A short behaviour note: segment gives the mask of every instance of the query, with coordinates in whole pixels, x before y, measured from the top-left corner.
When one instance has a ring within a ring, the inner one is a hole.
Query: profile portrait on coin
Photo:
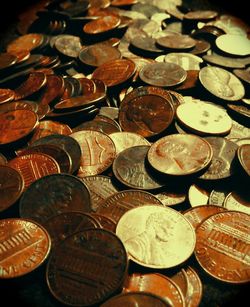
[[[145,222],[144,231],[133,237],[126,240],[125,245],[129,253],[135,258],[145,263],[155,265],[160,265],[166,261],[166,257],[169,255],[168,250],[168,243],[173,235],[173,225],[169,219],[160,212],[156,212],[149,215]]]

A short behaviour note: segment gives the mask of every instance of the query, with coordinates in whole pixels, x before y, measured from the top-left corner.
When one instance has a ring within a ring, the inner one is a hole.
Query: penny
[[[250,214],[250,197],[248,191],[247,191],[244,193],[241,192],[243,191],[233,191],[227,195],[224,201],[223,206],[227,209],[245,213]]]
[[[240,163],[240,164],[248,176],[250,176],[250,144],[244,144],[239,147],[237,151],[237,156]]]
[[[131,40],[130,44],[134,47],[140,50],[145,52],[156,53],[161,53],[164,51],[161,49],[157,48],[155,39],[151,37],[146,37],[136,36]]]
[[[227,70],[218,67],[210,66],[206,66],[201,69],[199,75],[199,79],[204,88],[217,97],[227,101],[236,101],[243,98],[245,93],[244,87],[238,78]]]
[[[189,49],[193,48],[196,44],[196,42],[194,39],[187,35],[179,35],[172,37],[173,36],[169,36],[161,37],[156,40],[157,44],[161,46],[162,47],[170,49],[175,49],[182,50]]]
[[[123,132],[115,132],[110,134],[110,137],[113,141],[115,145],[117,155],[124,150],[128,148],[130,148],[134,146],[145,145],[150,145],[150,143],[142,136],[136,133],[121,131]]]
[[[200,55],[204,54],[211,48],[211,44],[208,42],[204,40],[196,40],[196,44],[194,48],[190,51],[190,53],[196,55]]]
[[[188,193],[188,197],[190,205],[193,207],[195,207],[201,205],[205,205],[208,203],[210,192],[209,190],[195,184],[192,184],[189,189]]]
[[[40,178],[51,174],[60,173],[60,168],[58,164],[55,159],[50,156],[46,154],[40,153],[32,153],[19,156],[13,159],[8,162],[8,166],[9,166],[19,171],[23,177],[25,189],[31,185],[35,181]]]
[[[17,62],[17,57],[14,55],[7,53],[0,53],[0,70],[1,70],[11,67],[13,65]]]
[[[185,268],[186,274],[187,278],[188,276],[188,287],[187,294],[185,297],[185,301],[187,306],[194,307],[199,306],[200,303],[202,298],[202,287],[203,289],[202,283],[198,275],[194,269],[192,267],[188,266],[186,270]]]
[[[105,16],[99,17],[98,19],[91,21],[85,24],[83,28],[83,31],[88,34],[97,34],[104,33],[108,31],[112,30],[118,27],[121,21],[121,20],[118,16],[112,15],[107,15]]]
[[[105,170],[109,168],[113,162],[116,154],[115,151],[115,146],[113,142],[109,136],[101,132],[97,131],[86,130],[84,131],[79,131],[72,134],[71,133],[71,137],[77,141],[80,144],[82,157],[80,163],[80,167],[78,172],[78,176],[81,177],[92,175],[96,175],[100,174]]]
[[[118,118],[119,109],[115,107],[112,107],[104,106],[100,108],[99,113],[100,116],[104,116],[112,119],[113,120],[119,119]]]
[[[7,145],[14,142],[19,140],[29,135],[34,129],[37,125],[38,124],[38,120],[37,116],[33,111],[27,110],[16,110],[14,111],[10,111],[0,114],[0,145]]]
[[[27,50],[13,50],[9,51],[9,53],[10,54],[14,55],[17,59],[16,63],[14,64],[18,64],[24,62],[29,59],[30,55],[30,52]]]
[[[68,35],[64,34],[66,35],[61,35],[57,37],[54,43],[54,47],[61,53],[66,56],[72,58],[77,58],[82,47],[82,45],[79,37],[72,35]]]
[[[71,212],[67,212],[58,214],[53,216],[46,221],[43,225],[48,232],[51,238],[52,243],[52,247],[57,246],[61,241],[74,234],[81,231],[91,228],[98,228],[100,227],[99,223],[95,219],[95,218],[85,213],[73,211]]]
[[[227,196],[229,192],[228,189],[224,188],[226,189],[212,190],[209,196],[208,204],[209,203],[211,205],[221,206],[222,207],[226,196]]]
[[[140,265],[157,269],[170,268],[180,264],[190,257],[194,250],[195,244],[195,233],[193,228],[189,221],[180,213],[168,207],[156,206],[142,206],[130,210],[123,215],[117,224],[116,233],[121,239],[132,260]]]
[[[153,86],[168,87],[177,85],[181,83],[186,79],[187,75],[186,71],[178,65],[176,64],[166,62],[164,63],[151,63],[145,66],[140,70],[139,75],[142,81]]]
[[[213,65],[229,68],[244,68],[245,66],[244,62],[239,58],[227,57],[217,54],[213,52],[212,54],[207,54],[202,57],[205,61],[211,64],[215,64]]]
[[[154,306],[161,307],[166,307],[171,306],[163,299],[162,298],[151,293],[143,292],[131,292],[127,293],[124,293],[113,297],[108,300],[101,305],[100,307],[108,307],[125,306],[125,304],[129,304],[130,307],[150,307]]]
[[[234,284],[245,283],[250,281],[249,267],[249,224],[250,218],[248,214],[232,211],[218,213],[206,219],[196,230],[197,242],[196,241],[195,256],[199,263],[206,272],[213,277],[222,281]]]
[[[47,75],[46,78],[47,81],[41,99],[39,99],[39,104],[48,104],[53,103],[56,99],[61,98],[65,89],[64,80],[62,77],[54,75]]]
[[[233,72],[236,76],[248,84],[250,84],[250,73],[249,69],[243,70],[245,69],[234,69]],[[242,68],[244,67],[239,67]]]
[[[83,306],[98,305],[105,300],[118,291],[123,283],[127,269],[127,255],[123,245],[119,238],[114,234],[108,231],[101,229],[91,229],[79,232],[67,238],[58,245],[51,257],[47,266],[46,277],[50,292],[59,301],[64,304],[74,306]]]
[[[245,118],[245,119],[249,120],[250,118],[250,110],[247,106],[241,105],[227,104],[227,108],[228,107],[230,111],[234,112],[235,114]]]
[[[208,141],[212,148],[213,152],[213,156],[211,164],[202,176],[199,177],[200,179],[211,180],[225,179],[233,175],[234,173],[233,161],[235,157],[237,151],[238,145],[224,138],[218,137],[206,137],[205,140]]]
[[[8,44],[6,49],[8,53],[12,53],[18,51],[16,52],[23,51],[32,51],[39,47],[43,42],[43,38],[44,39],[42,34],[34,33],[30,33],[18,37]]]
[[[239,35],[225,34],[218,37],[215,42],[217,47],[222,51],[229,54],[239,56],[245,56],[250,55],[250,42],[248,38],[244,36]]]
[[[126,149],[118,154],[113,163],[112,168],[114,175],[120,182],[129,187],[135,189],[142,189],[149,190],[158,188],[163,185],[155,178],[151,175],[146,163],[147,154],[150,146],[146,145],[141,145],[139,146],[134,146],[130,148]]]
[[[0,219],[1,241],[1,260],[0,279],[10,279],[22,276],[32,272],[44,263],[48,257],[51,247],[51,241],[48,233],[42,226],[32,221],[18,218],[12,218],[8,219]]]
[[[88,121],[81,124],[73,129],[74,132],[86,130],[92,130],[101,132],[109,135],[118,131],[121,131],[116,126],[110,123],[102,121],[92,120],[93,121]]]
[[[176,286],[178,286],[179,290],[186,301],[186,296],[188,288],[188,279],[186,273],[187,272],[183,269],[182,269],[176,273],[172,276],[170,276],[170,280],[173,281]]]
[[[90,213],[90,215],[94,217],[94,219],[98,221],[98,222],[101,226],[101,228],[112,232],[115,233],[116,225],[116,223],[111,219],[101,214],[95,213]]]
[[[4,211],[5,210],[14,204],[15,204],[21,195],[24,189],[24,182],[20,172],[8,166],[4,165],[0,165],[0,200],[1,198],[0,207],[0,212]]]
[[[34,142],[33,141],[32,146],[47,144],[50,144],[55,145],[63,149],[70,155],[72,162],[72,168],[71,172],[74,173],[78,170],[80,164],[81,154],[81,150],[80,146],[77,141],[76,141],[71,137],[67,135],[56,134],[52,134],[45,137],[40,138]]]
[[[79,60],[84,64],[97,67],[111,60],[121,59],[121,54],[119,50],[116,48],[106,44],[100,43],[88,46],[82,49],[79,54]]]
[[[12,101],[13,99],[14,101],[15,96],[15,92],[13,90],[9,89],[0,89],[0,104],[1,104]]]
[[[33,94],[39,91],[46,83],[46,75],[42,73],[38,72],[32,72],[34,73],[30,73],[26,81],[23,82],[19,87],[14,90],[15,92],[15,100],[20,100],[32,95]]]
[[[219,14],[215,11],[209,10],[198,10],[194,11],[191,11],[187,13],[184,15],[184,19],[193,20],[199,20],[199,21],[203,20],[207,20],[214,19]]]
[[[106,85],[108,87],[114,86],[123,83],[129,79],[135,72],[135,64],[131,60],[125,59],[116,59],[118,60],[113,60],[105,63],[95,69],[92,75],[92,78],[98,79],[103,81]]]
[[[183,212],[183,214],[189,221],[195,229],[207,218],[217,213],[225,211],[226,209],[222,207],[213,205],[200,205],[202,206],[197,206],[189,209]]]
[[[183,83],[182,83],[176,87],[175,88],[176,91],[181,91],[188,90],[192,88],[194,89],[197,86],[199,74],[199,70],[188,70],[187,72],[187,76]]]
[[[146,274],[140,273],[134,273],[127,278],[123,287],[123,293],[130,292],[136,292],[138,291],[151,293],[157,295],[161,297],[169,304],[173,306],[184,306],[185,304],[184,298],[182,293],[177,285],[169,278],[161,274],[157,273],[150,273]]]
[[[164,187],[161,192],[155,193],[154,194],[162,203],[165,206],[172,206],[183,203],[186,199],[186,194],[183,188],[182,187],[178,187],[178,189],[174,188],[170,188]]]
[[[138,2],[138,0],[113,0],[112,2],[112,6],[118,7],[122,6],[126,6],[134,4]]]
[[[167,62],[176,64],[183,68],[183,69],[187,71],[190,70],[200,70],[200,65],[203,61],[201,58],[193,54],[185,53],[169,53],[164,57],[164,61]]]
[[[5,156],[4,155],[0,153],[0,166],[5,165],[7,164],[7,160]]]
[[[32,111],[35,113],[37,113],[38,109],[38,104],[33,101],[24,100],[20,100],[14,102],[14,101],[0,105],[0,113],[4,113],[10,111],[18,110],[23,109]]]
[[[118,190],[114,185],[111,178],[107,176],[97,175],[93,176],[86,176],[82,178],[82,180],[86,185],[88,188],[90,192],[91,202],[91,207],[92,211],[97,211],[104,201],[110,196],[118,192]]]
[[[114,119],[110,118],[111,117],[104,115],[106,114],[99,114],[102,112],[98,112],[100,113],[96,115],[94,119],[94,121],[103,122],[111,124],[113,127],[114,130],[116,127],[116,132],[113,133],[121,132],[121,128],[118,122]]]
[[[55,160],[58,164],[61,172],[64,173],[71,173],[72,165],[72,160],[68,153],[63,149],[55,145],[47,144],[43,144],[45,145],[40,145],[29,147],[23,150],[18,156],[23,155],[25,155],[33,153],[43,153],[48,155],[55,159]]]
[[[242,139],[237,139],[233,141],[239,146],[246,144],[250,144],[250,138],[240,138]]]
[[[150,148],[148,152],[148,160],[151,166],[158,171],[165,174],[170,175],[176,176],[185,175],[190,175],[198,172],[208,167],[211,162],[213,154],[212,148],[210,144],[206,141],[198,136],[192,135],[173,134],[161,138],[153,144]]]
[[[116,224],[123,215],[128,211],[133,208],[146,205],[157,205],[162,206],[162,202],[149,192],[137,190],[125,190],[123,191],[117,192],[103,200],[103,201],[98,208],[97,211],[98,214],[101,214],[113,220]]]
[[[119,122],[122,129],[127,132],[133,132],[138,134],[144,137],[148,137],[156,135],[162,132],[168,128],[173,121],[174,113],[174,109],[171,103],[171,98],[168,92],[163,89],[158,88],[154,87],[145,87],[139,87],[126,95],[121,104],[119,112]]]

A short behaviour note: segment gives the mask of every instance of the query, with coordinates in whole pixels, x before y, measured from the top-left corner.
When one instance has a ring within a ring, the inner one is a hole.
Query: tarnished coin
[[[239,147],[237,151],[237,156],[240,163],[242,167],[248,176],[250,176],[250,141],[249,144],[244,144]]]
[[[248,69],[234,69],[233,72],[236,76],[248,84],[250,84],[250,70]]]
[[[93,78],[101,80],[109,87],[121,84],[128,80],[135,72],[135,65],[133,61],[126,59],[116,59],[118,60],[113,60],[105,63],[100,66],[93,71],[92,78]]]
[[[139,264],[147,267],[160,269],[173,267],[182,263],[190,257],[194,250],[195,244],[195,233],[193,227],[187,219],[180,213],[168,207],[154,206],[143,206],[137,208],[131,209],[122,216],[117,225],[116,232],[123,242],[132,260]]]
[[[105,216],[101,214],[95,213],[90,213],[90,215],[94,217],[95,221],[96,219],[100,225],[101,228],[112,232],[115,233],[116,225],[116,224],[112,219]]]
[[[48,219],[43,225],[48,232],[51,238],[52,243],[52,247],[56,247],[61,241],[74,234],[81,231],[92,228],[99,228],[100,224],[96,220],[96,219],[88,214],[80,212],[73,211],[69,212],[66,212],[55,215]]]
[[[48,104],[53,103],[56,99],[61,98],[65,89],[64,79],[62,77],[55,75],[47,75],[46,78],[46,84],[41,98],[39,102],[39,104]]]
[[[212,54],[207,54],[202,57],[205,61],[211,64],[215,64],[213,65],[229,68],[244,68],[245,66],[244,62],[239,58],[228,57],[217,54],[213,52]]]
[[[161,138],[152,145],[151,146],[148,152],[148,160],[151,166],[158,171],[165,174],[170,175],[178,176],[183,175],[190,175],[198,172],[208,167],[211,162],[213,154],[212,148],[210,144],[206,141],[198,136],[186,134],[173,134]]]
[[[212,148],[213,152],[213,156],[211,164],[202,176],[198,177],[201,179],[210,180],[215,180],[228,178],[234,174],[235,170],[233,163],[236,153],[238,145],[224,138],[218,137],[206,137],[205,140],[208,141]]]
[[[105,15],[107,16],[102,16],[96,19],[85,24],[83,28],[83,31],[88,34],[97,34],[104,33],[108,31],[112,30],[118,27],[121,21],[120,17],[119,16],[111,15]]]
[[[176,115],[181,124],[198,134],[203,135],[224,135],[229,133],[232,127],[232,121],[231,119],[225,110],[215,105],[200,101],[200,103],[185,103],[178,106],[176,111]]]
[[[162,206],[162,202],[153,195],[145,191],[133,190],[125,190],[113,194],[103,201],[98,208],[97,211],[98,214],[101,214],[112,219],[116,224],[125,212],[133,208],[146,205],[157,205]]]
[[[6,165],[7,164],[7,160],[5,156],[4,155],[0,153],[0,165],[3,166],[1,165]]]
[[[54,297],[62,303],[71,306],[85,306],[98,305],[105,300],[118,291],[122,285],[127,271],[127,256],[126,251],[122,243],[116,235],[108,231],[101,229],[91,229],[79,232],[67,238],[58,245],[51,257],[47,266],[46,277],[49,288]]]
[[[227,101],[236,101],[243,98],[245,94],[244,88],[240,80],[234,75],[225,69],[213,66],[206,66],[201,69],[199,74],[199,78],[201,83],[204,87],[204,88],[217,97]]]
[[[30,134],[34,130],[38,123],[38,118],[36,114],[32,111],[28,110],[17,110],[13,111],[9,111],[5,113],[0,113],[0,145],[6,145],[22,139]]]
[[[93,176],[86,176],[82,178],[82,180],[87,186],[90,192],[91,202],[91,209],[96,212],[106,199],[117,192],[118,192],[118,190],[114,185],[111,178],[107,176],[97,175]]]
[[[186,275],[188,278],[188,285],[187,294],[185,298],[186,305],[190,307],[194,307],[199,306],[199,305],[201,301],[203,292],[203,288],[202,283],[197,273],[192,267],[188,266],[186,270],[185,268],[186,274]]]
[[[191,52],[189,53],[196,55],[200,55],[204,54],[211,48],[211,44],[207,41],[203,40],[196,40],[196,44],[194,48],[188,52]]]
[[[200,205],[202,206],[197,206],[189,209],[183,212],[183,214],[189,221],[195,229],[208,217],[220,212],[226,211],[226,209],[222,207],[213,205]]]
[[[3,70],[10,67],[16,63],[17,61],[17,57],[15,55],[8,53],[0,53],[0,70]]]
[[[38,105],[37,103],[33,101],[24,100],[20,100],[18,101],[14,101],[0,105],[0,113],[4,113],[10,111],[18,110],[23,109],[32,111],[35,113],[37,113],[38,109]]]
[[[81,49],[82,49],[82,45],[79,37],[78,36],[70,35],[59,35],[61,36],[57,37],[54,43],[54,47],[61,53],[66,56],[73,58],[77,58]]]
[[[0,212],[4,211],[12,205],[18,200],[22,193],[24,188],[24,181],[20,172],[8,166],[2,165],[0,165]]]
[[[215,42],[217,47],[222,51],[229,54],[239,56],[245,56],[250,55],[250,42],[249,38],[246,37],[241,35],[225,34],[218,37],[217,37]]]
[[[199,70],[188,70],[187,72],[187,76],[183,83],[182,83],[176,87],[175,88],[176,91],[183,91],[191,89],[194,89],[197,85],[198,84]]]
[[[160,192],[157,192],[153,194],[161,201],[164,206],[172,206],[183,203],[186,199],[186,189],[184,189],[180,186],[177,187],[179,188],[173,187],[163,187]]]
[[[195,249],[195,256],[201,266],[207,273],[215,278],[225,282],[236,284],[250,282],[250,276],[249,244],[250,240],[250,216],[247,214],[234,211],[223,212],[218,213],[206,219],[196,230],[197,241]]]
[[[170,94],[166,90],[154,87],[140,87],[127,94],[123,100],[120,107],[119,112],[119,121],[120,125],[124,131],[129,132],[134,132],[144,137],[148,137],[159,134],[168,128],[172,122],[174,117],[174,109],[172,105]]]
[[[156,43],[155,39],[151,37],[136,36],[131,40],[130,44],[134,47],[138,49],[142,52],[153,53],[162,53],[163,51],[163,50],[158,48],[155,43]]]
[[[124,283],[123,290],[124,293],[141,291],[142,292],[148,292],[157,295],[161,297],[169,304],[176,307],[185,306],[185,302],[184,297],[179,287],[168,277],[158,273],[153,273],[145,274],[139,273],[135,273],[128,276]]]
[[[32,272],[45,262],[50,252],[51,246],[51,240],[46,230],[40,225],[34,222],[28,220],[17,218],[12,218],[8,219],[0,219],[1,247],[1,253],[0,260],[1,264],[0,275],[0,279],[9,279],[22,276]]]
[[[144,66],[140,71],[139,75],[142,81],[153,86],[168,87],[177,85],[181,83],[186,79],[187,75],[186,71],[183,68],[176,64],[165,62],[167,63],[151,63],[147,65]]]
[[[189,49],[193,48],[196,44],[196,42],[194,39],[187,35],[178,35],[174,36],[169,36],[161,37],[156,40],[157,44],[161,46],[162,47],[170,49],[175,49],[182,50]]]
[[[202,58],[199,57],[193,54],[187,53],[169,53],[164,57],[164,61],[167,62],[173,63],[178,65],[187,71],[190,70],[200,70],[200,65],[203,61]]]
[[[249,192],[248,190],[243,192],[241,191],[236,191],[238,190],[231,192],[226,196],[226,197],[223,204],[224,207],[229,210],[232,210],[245,213],[250,214],[250,197]]]
[[[73,211],[77,211],[85,213],[91,211],[90,196],[88,188],[81,180],[74,176],[66,174],[56,174],[44,177],[34,182],[23,194],[20,200],[20,207],[19,209],[21,217],[29,218],[38,222],[43,223],[53,216],[62,213]]]
[[[72,134],[71,133],[71,137],[76,140],[79,144],[81,148],[81,153],[82,157],[81,158],[79,171],[77,176],[82,177],[92,175],[96,175],[100,174],[105,170],[111,166],[116,155],[115,146],[113,142],[109,136],[101,132],[97,131],[89,130],[84,131],[79,131]]]
[[[32,153],[19,156],[13,159],[8,162],[8,166],[13,168],[20,172],[23,178],[24,182],[25,189],[29,187],[31,183],[32,183],[38,179],[51,174],[55,174],[60,173],[60,168],[58,164],[55,159],[48,155],[43,153]]]
[[[15,92],[13,90],[9,89],[0,89],[0,104],[1,104],[12,101],[13,99],[14,101],[15,96]]]
[[[44,37],[43,36],[42,34],[34,33],[31,33],[23,35],[15,39],[7,45],[7,52],[13,54],[13,52],[26,51],[31,51],[35,49],[40,46],[43,42]]]
[[[184,19],[193,20],[199,20],[197,21],[208,20],[213,19],[218,16],[218,12],[210,10],[194,10],[196,11],[191,11],[187,13],[184,15]]]
[[[192,184],[189,189],[188,194],[188,199],[191,206],[194,207],[201,205],[205,205],[207,204],[209,200],[210,190],[204,188],[195,184]]]
[[[145,145],[140,146],[136,146],[126,149],[118,154],[114,161],[112,166],[113,172],[115,177],[126,186],[136,189],[142,189],[149,190],[158,188],[164,185],[151,175],[149,170],[147,166],[147,159],[146,161],[148,151],[151,146]]]

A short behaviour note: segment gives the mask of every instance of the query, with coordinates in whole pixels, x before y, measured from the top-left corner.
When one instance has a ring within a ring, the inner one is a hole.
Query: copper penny
[[[177,176],[184,175],[190,175],[198,172],[208,167],[211,162],[213,154],[212,148],[210,144],[205,140],[197,136],[193,135],[176,134],[172,134],[162,138],[155,142],[150,148],[148,152],[148,160],[151,166],[158,171],[165,174]]]
[[[0,275],[0,279],[10,279],[25,275],[35,270],[45,262],[49,254],[51,247],[51,240],[46,230],[40,225],[34,222],[28,220],[17,218],[13,218],[9,219],[1,219],[0,222],[1,239],[0,244],[1,255],[0,259],[1,263]]]
[[[135,65],[133,61],[126,59],[116,59],[118,60],[113,60],[105,63],[100,66],[93,71],[92,78],[93,78],[101,80],[109,87],[121,84],[128,80],[135,72]]]
[[[164,131],[169,127],[173,120],[174,116],[174,110],[173,106],[171,102],[171,97],[169,93],[163,89],[155,87],[149,87],[140,87],[134,90],[125,96],[121,104],[119,111],[119,121],[120,125],[124,131],[129,132],[134,132],[144,137],[148,137],[156,135]]]
[[[82,178],[82,180],[87,186],[90,192],[91,202],[91,209],[96,212],[106,199],[117,192],[118,192],[118,190],[114,185],[110,177],[106,176],[98,175],[94,175],[96,176],[87,176]]]
[[[117,235],[121,238],[130,257],[133,261],[143,266],[157,269],[170,268],[180,264],[187,260],[193,252],[195,247],[195,232],[192,225],[190,223],[182,214],[171,208],[167,207],[151,205],[152,206],[147,205],[135,208],[134,208],[125,213],[118,222],[116,230]]]
[[[108,300],[101,305],[100,307],[110,307],[125,306],[129,304],[129,307],[153,307],[151,306],[160,307],[166,307],[170,306],[164,299],[151,293],[143,292],[131,292],[127,293],[124,293],[113,297]]]
[[[93,130],[101,132],[109,135],[118,131],[121,131],[116,126],[110,123],[102,121],[93,120],[91,121],[87,121],[81,124],[73,129],[74,132],[86,130]]]
[[[213,19],[218,16],[218,12],[210,10],[194,10],[196,11],[191,11],[187,13],[184,15],[184,19],[193,20],[200,20],[198,21],[204,20],[208,20]]]
[[[242,167],[248,176],[250,176],[250,144],[244,144],[240,146],[237,151],[237,156],[240,163]]]
[[[15,96],[15,92],[13,90],[9,89],[2,89],[1,87],[0,92],[0,104],[1,104],[12,101],[13,99],[14,101]]]
[[[187,75],[186,71],[183,68],[176,64],[166,62],[164,63],[152,63],[145,66],[141,69],[139,75],[142,81],[143,81],[148,84],[155,86],[165,87],[169,87],[177,85],[181,83],[186,79]]]
[[[80,144],[82,156],[79,169],[78,176],[81,177],[92,175],[96,175],[100,174],[105,170],[111,166],[116,155],[115,150],[115,146],[113,142],[109,136],[101,132],[97,131],[86,130],[84,131],[79,131],[72,134],[71,133],[71,137],[77,141]]]
[[[234,174],[233,160],[234,160],[238,146],[238,145],[224,138],[218,137],[206,137],[205,140],[211,145],[213,152],[213,156],[212,161],[210,165],[203,175],[198,178],[208,180],[215,180],[228,178]]]
[[[14,101],[0,105],[0,113],[4,113],[10,111],[18,110],[23,109],[32,111],[35,113],[37,113],[38,109],[38,106],[36,102],[25,100],[20,100],[14,102]]]
[[[211,66],[206,66],[201,69],[199,75],[199,79],[204,88],[217,97],[227,101],[236,101],[241,99],[245,96],[245,91],[243,86],[241,82],[235,75],[224,69],[219,67]]]
[[[155,273],[148,274],[134,273],[127,278],[123,287],[123,292],[136,292],[138,291],[152,293],[161,297],[169,304],[173,306],[185,306],[185,303],[183,295],[178,286],[169,278],[161,274]]]
[[[55,159],[50,156],[47,155],[42,153],[32,153],[16,157],[8,162],[8,166],[12,167],[20,172],[23,178],[24,182],[25,190],[32,183],[38,179],[40,178],[51,174],[60,173],[60,168],[58,164]]]
[[[250,110],[248,106],[241,105],[227,104],[227,106],[229,109],[229,110],[233,112],[237,115],[249,121],[250,119]]]
[[[231,192],[226,196],[226,197],[223,204],[224,207],[229,210],[232,210],[245,213],[250,214],[250,197],[249,192],[248,190],[243,192],[241,191],[236,191],[238,190]]]
[[[97,213],[105,216],[111,218],[117,225],[117,223],[124,213],[133,208],[146,205],[157,205],[162,206],[161,201],[157,199],[154,195],[145,191],[133,190],[125,190],[113,194],[105,199],[100,205],[97,210]]]
[[[206,219],[196,230],[197,241],[195,251],[196,258],[201,266],[207,273],[215,278],[225,282],[236,284],[250,282],[250,277],[249,244],[250,239],[249,237],[250,231],[249,227],[250,223],[250,216],[244,213],[233,211],[224,212],[218,213]]]
[[[190,51],[190,53],[196,55],[200,55],[204,54],[211,48],[211,44],[207,41],[203,40],[196,40],[196,44],[194,48]]]
[[[55,134],[50,134],[52,135],[48,135],[45,137],[40,138],[31,144],[33,146],[47,144],[51,144],[59,147],[63,149],[70,155],[72,162],[72,168],[71,172],[74,173],[78,170],[80,164],[81,154],[81,149],[79,143],[76,141],[71,137],[67,135]]]
[[[11,42],[7,45],[7,52],[10,53],[17,52],[25,50],[26,51],[31,51],[35,49],[41,45],[44,39],[42,34],[32,33],[27,34],[22,36],[20,36]]]
[[[72,306],[83,306],[98,305],[112,295],[118,291],[123,283],[127,269],[127,255],[124,247],[122,243],[116,235],[108,231],[101,229],[91,229],[79,232],[67,238],[59,244],[50,258],[47,268],[46,277],[49,288],[54,297],[62,303]]]
[[[170,276],[170,280],[173,281],[176,286],[178,286],[179,292],[180,290],[182,294],[185,299],[186,299],[186,296],[188,288],[188,279],[186,273],[184,269],[182,269],[173,275],[171,274]]]
[[[8,54],[10,54],[14,55],[17,59],[16,65],[17,64],[24,62],[29,59],[30,55],[31,55],[29,51],[27,50],[12,50],[8,52],[10,53]]]
[[[0,53],[0,70],[2,70],[10,67],[16,63],[17,62],[17,58],[16,56],[9,53]]]
[[[113,163],[112,168],[115,177],[126,186],[136,189],[142,189],[149,190],[158,188],[164,185],[151,175],[146,163],[147,155],[150,146],[146,145],[142,145],[140,146],[134,146],[125,150],[118,154]]]
[[[82,45],[79,37],[72,35],[68,35],[64,34],[66,35],[61,35],[57,37],[54,43],[54,47],[62,54],[71,58],[77,58],[82,47]]]
[[[234,69],[233,72],[236,76],[248,84],[250,84],[250,73],[249,69]]]
[[[20,212],[20,216],[34,220],[40,223],[45,223],[50,218],[58,214],[73,211],[77,211],[85,213],[91,211],[90,202],[90,196],[88,188],[81,180],[74,176],[66,174],[54,174],[52,175],[41,178],[33,183],[23,194],[20,200],[19,208]]]
[[[161,37],[156,40],[157,44],[164,48],[173,49],[183,50],[192,48],[196,45],[196,41],[194,39],[187,35],[177,35],[175,36],[169,36]]]
[[[36,114],[32,111],[28,110],[16,110],[14,111],[9,111],[5,113],[0,114],[0,145],[6,145],[19,140],[29,135],[34,129],[37,126],[38,122],[38,118]]]
[[[121,21],[120,17],[119,16],[111,15],[105,15],[107,16],[102,16],[95,20],[89,22],[84,25],[83,30],[85,33],[90,34],[98,34],[106,32],[114,29],[118,27]]]
[[[64,84],[64,80],[62,77],[55,75],[47,75],[46,78],[46,82],[47,80],[42,96],[39,100],[39,104],[49,104],[54,102],[54,101],[62,96],[65,88]]]
[[[71,212],[66,212],[53,216],[43,223],[43,225],[48,232],[51,238],[52,242],[52,247],[54,247],[60,243],[61,241],[74,234],[83,230],[91,228],[99,228],[100,224],[96,220],[95,218],[85,213],[73,211]]]
[[[217,213],[225,211],[226,209],[222,207],[213,205],[200,205],[202,206],[197,206],[189,209],[183,212],[183,215],[188,219],[195,229],[207,218]]]
[[[182,91],[187,90],[193,88],[195,88],[197,85],[199,77],[199,70],[188,70],[187,72],[187,76],[183,83],[182,83],[176,87],[175,88],[176,91]]]
[[[201,302],[203,289],[202,283],[197,273],[193,268],[189,266],[187,269],[185,269],[187,277],[188,277],[188,288],[186,298],[185,296],[186,305],[190,307],[194,307],[199,306],[200,302]]]
[[[90,215],[94,217],[94,219],[98,221],[98,223],[102,226],[100,226],[101,228],[112,232],[115,233],[116,228],[116,224],[112,219],[105,216],[101,214],[95,213],[90,213]]]
[[[0,212],[4,211],[12,205],[18,200],[22,193],[24,188],[24,182],[20,172],[8,166],[2,165],[0,165],[0,200],[1,198],[0,207]]]
[[[97,67],[111,60],[121,59],[121,55],[120,51],[116,48],[109,45],[102,43],[97,44],[91,45],[82,49],[79,54],[79,60],[84,64]]]
[[[33,72],[31,73],[30,73],[26,81],[19,86],[19,87],[15,89],[15,100],[20,100],[32,95],[33,94],[40,90],[46,83],[46,75],[42,73],[38,72]]]
[[[181,188],[183,187],[178,186],[178,188],[172,187],[171,188],[163,187],[160,192],[157,192],[153,194],[161,201],[164,206],[172,206],[183,203],[186,199],[186,189]]]
[[[130,43],[133,47],[134,47],[142,51],[149,53],[161,53],[164,51],[161,49],[157,48],[156,44],[156,40],[154,38],[150,37],[134,36]]]
[[[0,153],[0,166],[5,165],[7,164],[7,160],[5,156],[4,155]]]

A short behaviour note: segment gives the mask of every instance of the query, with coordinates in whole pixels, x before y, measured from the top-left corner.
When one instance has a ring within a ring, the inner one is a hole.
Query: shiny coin
[[[216,46],[222,51],[229,54],[239,56],[243,56],[250,55],[250,41],[247,37],[239,35],[225,34],[220,36],[216,39]]]
[[[186,275],[188,278],[188,285],[187,294],[185,298],[186,305],[192,307],[200,306],[199,305],[200,303],[202,298],[203,286],[198,274],[197,273],[193,268],[189,266],[186,270],[185,268],[186,274]]]
[[[82,47],[81,42],[79,37],[71,35],[59,35],[61,36],[57,37],[54,43],[54,47],[61,53],[66,56],[73,58],[77,58]]]
[[[12,101],[13,99],[14,101],[15,96],[15,92],[13,90],[9,89],[0,89],[0,104],[1,104]]]
[[[203,61],[202,58],[199,57],[193,54],[185,53],[169,53],[164,57],[164,61],[176,64],[183,68],[183,69],[187,71],[190,70],[200,70],[200,65]]]
[[[194,39],[187,35],[178,35],[173,37],[169,36],[161,37],[156,40],[157,44],[164,48],[173,49],[183,50],[192,48],[196,45],[196,41]]]
[[[9,53],[0,53],[0,70],[2,70],[10,67],[16,63],[17,62],[17,58],[16,56]]]
[[[189,189],[188,194],[188,199],[191,206],[194,207],[201,205],[205,205],[208,203],[210,192],[209,190],[195,184],[192,184]]]
[[[143,206],[129,210],[123,215],[119,221],[116,229],[116,233],[121,239],[132,260],[139,264],[147,267],[160,269],[173,267],[182,263],[192,255],[195,245],[195,233],[192,226],[185,217],[175,210],[168,207],[154,206]]]
[[[241,191],[233,191],[227,195],[224,201],[223,206],[227,209],[245,213],[250,214],[250,196],[248,191],[244,191],[244,193]]]
[[[121,21],[120,17],[113,15],[107,15],[105,16],[99,17],[98,19],[91,21],[85,24],[83,28],[83,31],[88,34],[98,34],[106,32],[114,29],[118,27]]]
[[[245,144],[240,146],[237,151],[237,156],[240,163],[245,172],[250,176],[250,142],[249,144]]]
[[[37,48],[43,43],[43,39],[44,39],[42,34],[33,33],[29,33],[22,36],[20,36],[8,44],[6,49],[8,53],[12,53],[18,51],[16,52],[23,51],[31,51]]]
[[[209,198],[208,202],[210,205],[223,206],[224,201],[226,196],[228,195],[230,188],[228,190],[227,186],[225,189],[212,190],[209,196]]]

